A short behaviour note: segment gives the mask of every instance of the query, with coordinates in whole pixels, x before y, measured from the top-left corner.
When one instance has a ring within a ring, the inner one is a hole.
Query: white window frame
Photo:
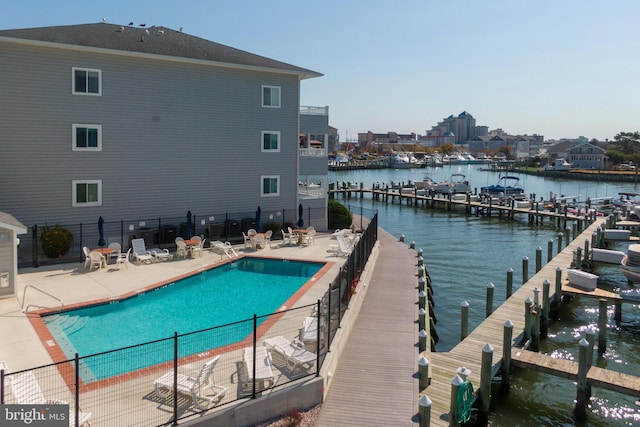
[[[281,140],[281,135],[280,131],[261,131],[261,152],[280,152]],[[275,135],[277,138],[277,144],[276,148],[270,148],[268,149],[264,147],[264,141],[265,135]]]
[[[262,107],[269,108],[281,108],[281,86],[276,86],[262,85],[261,93]],[[277,88],[277,105],[273,104],[272,105],[273,95],[271,92]],[[265,99],[265,89],[270,89],[270,95],[268,100]]]
[[[95,69],[76,67],[72,67],[72,94],[77,95],[97,96],[101,96],[102,92],[101,85],[102,87],[102,78],[100,69]],[[88,80],[87,83],[87,91],[76,91],[76,71],[81,71],[89,73],[90,72],[96,72],[98,75],[98,92],[96,93],[88,91]]]
[[[260,196],[263,197],[276,197],[280,196],[280,176],[278,175],[264,175],[260,177]],[[264,180],[266,179],[275,179],[276,181],[276,185],[277,189],[275,193],[265,193]]]
[[[102,184],[102,180],[72,180],[72,207],[83,207],[102,206],[102,190],[101,188]],[[85,184],[89,185],[93,184],[97,184],[97,200],[95,201],[81,203],[77,202],[77,188],[78,184]]]
[[[102,151],[102,126],[97,124],[72,124],[72,151]],[[80,128],[89,129],[93,129],[97,130],[97,147],[78,147],[77,142],[77,129]]]

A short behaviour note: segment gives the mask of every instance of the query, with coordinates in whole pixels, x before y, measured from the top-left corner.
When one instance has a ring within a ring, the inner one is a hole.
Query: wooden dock
[[[605,221],[601,219],[594,222],[539,271],[517,290],[509,298],[478,326],[462,341],[449,352],[434,352],[426,351],[422,354],[428,359],[431,372],[431,384],[419,393],[419,399],[425,394],[431,402],[431,426],[449,426],[452,382],[459,368],[464,367],[470,370],[471,374],[468,379],[473,385],[476,391],[479,387],[483,348],[489,344],[493,350],[492,361],[492,375],[498,374],[502,364],[504,325],[509,320],[513,325],[513,342],[519,342],[525,327],[524,302],[527,298],[534,299],[534,288],[543,289],[543,283],[546,279],[553,283],[556,276],[556,271],[559,267],[566,278],[565,270],[571,265],[574,250]],[[538,370],[570,379],[577,377],[577,363],[545,356],[519,349],[513,349],[511,353],[512,361],[516,366],[529,366]],[[591,385],[640,397],[640,378],[592,367],[587,377]],[[550,298],[554,298],[555,290],[551,285]],[[571,400],[576,396],[566,396]]]
[[[418,195],[415,191],[410,193],[404,193],[401,188],[364,188],[362,184],[357,185],[345,183],[342,187],[329,190],[329,197],[341,196],[348,199],[353,197],[363,199],[365,195],[371,196],[372,200],[388,203],[397,203],[426,208],[437,208],[450,211],[457,209],[464,209],[467,214],[479,216],[490,216],[495,214],[509,218],[514,218],[518,215],[526,215],[529,222],[537,222],[547,219],[555,221],[558,226],[566,225],[568,221],[581,221],[585,219],[585,215],[578,215],[568,212],[565,208],[563,211],[549,210],[542,208],[540,203],[533,203],[534,207],[518,207],[515,200],[504,200],[499,202],[487,197],[482,197],[479,201],[472,200],[472,195],[434,194]]]

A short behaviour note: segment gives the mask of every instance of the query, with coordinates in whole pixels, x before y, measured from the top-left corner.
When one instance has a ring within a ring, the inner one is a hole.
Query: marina
[[[487,283],[495,283],[496,306],[502,304],[504,276],[519,270],[524,257],[533,258],[534,247],[546,247],[548,242],[556,240],[561,232],[566,235],[564,224],[554,221],[529,222],[526,215],[515,215],[514,220],[505,221],[505,217],[467,215],[459,204],[452,204],[455,210],[439,209],[425,209],[403,202],[396,195],[393,203],[366,196],[361,199],[352,195],[341,200],[355,211],[373,209],[380,213],[381,227],[396,235],[401,235],[424,251],[425,263],[433,280],[436,303],[438,343],[435,358],[453,350],[459,344],[461,323],[459,316],[462,301],[469,304],[469,329],[474,330],[484,319],[485,292]],[[575,385],[565,379],[528,370],[517,370],[511,381],[511,392],[507,395],[493,394],[489,421],[490,425],[575,425],[573,399],[576,395]],[[627,297],[622,324],[616,326],[614,311],[615,303],[611,304],[608,318],[606,351],[594,360],[594,366],[609,368],[626,375],[635,374],[638,361],[640,318],[633,297],[638,292],[621,273],[619,266],[597,263],[594,268],[600,278],[597,293],[613,292]],[[557,359],[577,360],[579,346],[576,337],[597,324],[598,298],[579,293],[585,292],[567,285],[574,297],[560,307],[557,320],[549,324],[548,338],[540,341],[540,352]],[[589,426],[629,425],[639,421],[634,397],[625,398],[614,392],[599,390],[596,398],[590,400]],[[529,192],[544,195],[551,193],[575,195],[581,199],[609,196],[625,190],[632,191],[632,186],[603,183],[560,182],[522,175],[523,187]],[[423,174],[419,171],[364,171],[330,174],[330,181],[374,183],[419,181]],[[445,168],[441,174],[464,173],[474,187],[497,181],[498,172],[478,171],[474,166]],[[455,370],[467,362],[468,355],[458,352]],[[613,241],[608,248],[625,251],[628,243]],[[452,374],[446,380],[448,387],[441,396],[449,400]],[[517,315],[523,317],[522,302],[517,305]],[[552,282],[556,271],[544,270]],[[570,266],[572,254],[568,254],[564,268]],[[428,394],[434,405],[440,396]],[[476,341],[478,353],[485,342]],[[465,268],[461,268],[460,257],[464,257]],[[473,376],[480,373],[470,368]],[[494,331],[501,337],[502,329]],[[574,396],[566,400],[560,396]],[[580,238],[574,245],[581,246]]]

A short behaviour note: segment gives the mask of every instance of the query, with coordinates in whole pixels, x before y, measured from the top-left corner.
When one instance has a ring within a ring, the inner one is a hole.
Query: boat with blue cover
[[[481,194],[504,198],[508,197],[519,198],[525,198],[525,191],[519,184],[520,177],[505,175],[498,180],[497,184],[481,187]]]

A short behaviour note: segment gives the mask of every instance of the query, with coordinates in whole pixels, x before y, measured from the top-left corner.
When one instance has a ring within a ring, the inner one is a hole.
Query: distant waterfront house
[[[34,224],[95,223],[100,215],[110,222],[126,218],[156,218],[160,216],[184,216],[188,210],[201,216],[211,212],[255,212],[259,205],[263,212],[297,208],[299,203],[298,184],[300,175],[320,174],[320,170],[305,172],[299,155],[300,81],[322,74],[162,27],[140,28],[99,23],[93,24],[7,30],[0,30],[0,57],[2,72],[0,91],[0,181],[0,206],[28,227]],[[326,176],[326,154],[322,162]]]
[[[574,147],[569,150],[568,162],[571,163],[573,168],[588,169],[607,169],[607,157],[604,149],[588,143],[584,143]]]

